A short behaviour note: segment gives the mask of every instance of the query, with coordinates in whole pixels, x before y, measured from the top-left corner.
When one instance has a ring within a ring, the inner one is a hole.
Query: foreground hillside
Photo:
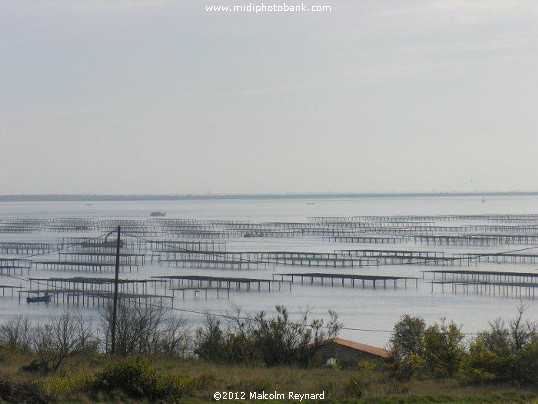
[[[4,352],[1,357],[0,370],[0,401],[13,402],[203,402],[214,401],[214,393],[221,392],[221,402],[226,394],[238,399],[231,402],[255,401],[250,399],[253,392],[260,398],[271,398],[275,392],[285,395],[286,400],[265,400],[270,401],[294,401],[288,399],[290,391],[299,394],[309,403],[321,400],[308,400],[308,394],[323,394],[324,402],[424,403],[428,402],[487,403],[527,403],[538,402],[538,389],[528,386],[473,384],[448,379],[429,379],[400,382],[390,378],[386,372],[364,365],[356,369],[274,367],[232,366],[195,361],[161,358],[113,359],[99,355],[89,356],[80,355],[69,359],[56,373],[33,372],[31,366],[32,357],[25,354]]]
[[[208,315],[204,324],[192,331],[180,318],[170,317],[164,309],[119,306],[118,316],[104,316],[100,328],[93,328],[80,313],[66,312],[59,317],[37,323],[21,316],[0,323],[0,402],[52,403],[57,402],[241,402],[254,401],[277,402],[356,402],[403,403],[407,402],[510,403],[538,402],[538,329],[536,323],[524,316],[526,308],[521,306],[516,317],[507,321],[499,319],[491,323],[490,327],[468,340],[454,322],[440,321],[429,326],[421,317],[403,316],[394,326],[387,350],[335,337],[342,326],[335,313],[331,311],[329,320],[310,319],[307,312],[299,321],[291,320],[285,307],[278,306],[276,316],[270,317],[263,312],[253,317],[238,314],[225,320]],[[114,324],[114,338],[108,338]]]

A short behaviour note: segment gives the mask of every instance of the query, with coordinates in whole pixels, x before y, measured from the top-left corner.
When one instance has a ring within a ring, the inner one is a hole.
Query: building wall
[[[344,367],[355,367],[363,360],[367,360],[378,364],[381,366],[384,362],[384,358],[362,351],[360,351],[333,343],[329,343],[322,346],[318,351],[321,363],[324,365],[328,362],[330,358],[335,358],[338,365]]]

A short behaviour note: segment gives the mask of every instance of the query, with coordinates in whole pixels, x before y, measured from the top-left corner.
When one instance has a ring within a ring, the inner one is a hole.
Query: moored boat
[[[166,216],[166,213],[158,211],[154,211],[150,213],[150,217],[162,217]]]
[[[26,299],[27,303],[36,303],[40,302],[49,303],[52,299],[52,294],[48,294],[48,293],[43,296],[27,297]]]

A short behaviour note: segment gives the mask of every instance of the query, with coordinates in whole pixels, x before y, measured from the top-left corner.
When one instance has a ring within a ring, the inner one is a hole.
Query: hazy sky
[[[243,5],[245,0],[101,0],[0,0],[0,194],[25,193],[130,193],[349,192],[538,190],[538,0],[363,1],[313,0],[308,4],[331,5],[332,13],[207,13],[206,4]]]

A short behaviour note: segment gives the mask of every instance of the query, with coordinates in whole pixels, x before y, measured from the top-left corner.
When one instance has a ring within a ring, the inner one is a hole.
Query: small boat
[[[245,233],[244,236],[245,238],[256,237],[263,237],[263,234],[261,233],[254,232],[252,233]]]
[[[52,294],[48,294],[48,293],[43,296],[27,297],[26,299],[27,303],[36,303],[43,302],[49,304],[52,299]]]
[[[162,217],[166,216],[166,213],[157,211],[154,211],[150,213],[150,217]]]

